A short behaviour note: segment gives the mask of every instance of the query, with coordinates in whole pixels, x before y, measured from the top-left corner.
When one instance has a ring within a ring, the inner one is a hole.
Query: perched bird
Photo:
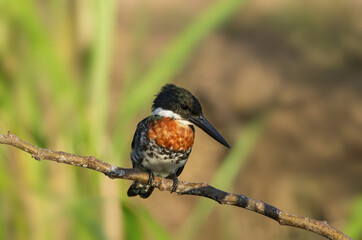
[[[149,179],[148,184],[144,184],[134,181],[126,194],[130,197],[139,195],[142,198],[148,198],[155,188],[151,186],[153,176],[165,177],[173,180],[172,192],[176,190],[178,183],[178,177],[181,173],[191,152],[194,141],[195,133],[194,125],[199,127],[216,140],[225,146],[231,148],[226,141],[208,121],[203,115],[201,106],[199,102],[188,90],[176,86],[172,84],[166,84],[157,95],[152,106],[153,115],[146,118],[138,124],[132,143],[131,160],[134,168],[138,168],[149,173]]]

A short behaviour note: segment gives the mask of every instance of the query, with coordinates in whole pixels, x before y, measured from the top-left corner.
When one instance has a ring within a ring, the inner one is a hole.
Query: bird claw
[[[147,184],[148,185],[152,185],[153,180],[154,176],[154,174],[150,171],[147,173],[149,174],[149,178]]]
[[[176,192],[178,185],[178,183],[179,181],[177,177],[173,179],[173,184],[171,190],[170,194],[171,193]]]

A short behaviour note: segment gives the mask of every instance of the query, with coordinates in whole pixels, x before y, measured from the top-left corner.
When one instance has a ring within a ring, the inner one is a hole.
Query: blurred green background
[[[0,4],[0,135],[10,131],[26,141],[41,147],[83,155],[90,155],[119,166],[130,167],[130,144],[137,123],[150,113],[151,100],[164,83],[173,82],[190,90],[202,103],[205,115],[232,145],[232,150],[226,149],[198,129],[193,152],[180,179],[192,182],[211,182],[215,187],[261,200],[292,213],[326,221],[355,239],[362,239],[362,27],[361,2],[356,0],[340,1],[305,1],[301,2],[256,0],[252,1],[231,0],[215,1],[103,1],[97,0],[60,1],[2,0]],[[110,180],[100,173],[47,161],[34,161],[28,154],[6,145],[0,145],[0,239],[322,239],[318,235],[297,229],[279,226],[276,222],[254,213],[190,196],[179,196],[156,190],[148,200],[125,197],[130,181]]]

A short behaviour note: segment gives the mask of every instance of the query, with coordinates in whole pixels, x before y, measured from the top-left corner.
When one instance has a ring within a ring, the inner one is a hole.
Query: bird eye
[[[185,110],[189,109],[187,105],[183,104],[180,105],[181,109]]]

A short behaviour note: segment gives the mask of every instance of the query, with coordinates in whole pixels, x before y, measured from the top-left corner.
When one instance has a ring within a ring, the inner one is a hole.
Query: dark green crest
[[[187,90],[183,88],[177,86],[173,84],[165,84],[162,88],[156,97],[154,101],[152,106],[152,110],[155,110],[157,108],[161,108],[165,110],[170,110],[178,114],[182,117],[186,119],[192,116],[198,116],[202,113],[202,109],[200,104],[198,100]]]

